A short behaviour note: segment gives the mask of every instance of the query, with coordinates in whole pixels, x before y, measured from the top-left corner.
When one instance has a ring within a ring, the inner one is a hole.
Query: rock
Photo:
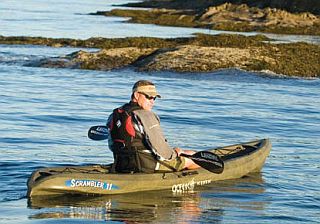
[[[223,47],[225,48],[215,47],[204,47],[189,45],[186,46],[182,46],[174,50],[162,52],[155,56],[153,56],[153,60],[151,60],[147,63],[143,64],[144,65],[138,69],[143,70],[149,70],[161,71],[165,70],[183,72],[208,72],[213,71],[218,69],[233,68],[247,69],[252,66],[253,63],[260,61],[271,63],[275,63],[275,59],[262,56],[260,48],[251,48],[247,49],[231,48]]]
[[[257,8],[249,8],[246,4],[238,5],[233,5],[229,3],[224,4],[219,6],[213,7],[209,7],[206,12],[199,19],[202,23],[213,24],[236,22],[248,22],[247,26],[258,27],[256,26],[265,27],[271,26],[286,27],[301,27],[312,26],[316,24],[320,24],[320,18],[310,13],[302,13],[294,14],[283,10],[272,8],[259,9]]]
[[[149,48],[142,49],[134,47],[130,47],[126,48],[103,49],[96,52],[88,52],[81,50],[60,58],[54,58],[42,60],[37,63],[32,64],[37,65],[41,67],[54,67],[90,69],[97,70],[109,70],[113,69],[122,68],[129,65],[133,63],[140,57],[145,56],[152,53],[155,49]]]

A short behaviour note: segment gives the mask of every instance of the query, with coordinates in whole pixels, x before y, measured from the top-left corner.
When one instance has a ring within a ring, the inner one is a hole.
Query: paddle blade
[[[107,126],[103,126],[101,125],[99,126],[93,126],[89,129],[88,133],[88,137],[93,140],[103,140],[108,139],[109,134]]]
[[[216,173],[222,173],[224,169],[224,164],[220,157],[217,155],[211,152],[207,151],[199,151],[192,155],[181,154],[180,156],[183,156],[189,158],[195,163],[201,167],[211,172]]]

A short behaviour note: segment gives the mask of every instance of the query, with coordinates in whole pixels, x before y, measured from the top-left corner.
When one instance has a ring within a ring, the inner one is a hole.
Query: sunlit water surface
[[[109,221],[122,222],[222,223],[319,223],[320,217],[319,162],[320,128],[320,83],[318,79],[312,80],[280,78],[234,70],[224,70],[207,74],[190,73],[182,74],[165,72],[153,73],[140,73],[130,69],[117,71],[97,71],[39,68],[23,66],[32,60],[68,54],[79,49],[70,48],[53,48],[38,46],[16,46],[0,45],[0,223],[46,223],[103,222]],[[237,180],[224,181],[199,188],[195,192],[177,195],[168,191],[106,197],[61,197],[30,203],[26,197],[26,182],[32,171],[40,167],[55,166],[70,164],[107,163],[112,162],[112,156],[107,147],[106,142],[93,142],[86,137],[88,128],[93,125],[104,124],[112,109],[128,101],[131,87],[139,79],[149,79],[155,82],[163,98],[156,101],[155,111],[160,117],[167,138],[172,146],[200,150],[262,138],[270,138],[273,144],[273,149],[261,173]],[[31,26],[30,34],[40,35],[75,36],[82,38],[92,35],[94,30],[103,32],[102,23],[107,26],[106,17],[92,17],[91,26],[87,33],[77,26],[69,27],[65,31],[61,29],[63,23],[56,14],[67,15],[73,10],[80,12],[69,17],[83,16],[88,12],[108,9],[109,5],[102,1],[93,1],[92,5],[84,1],[74,1],[70,6],[64,1],[56,1],[49,13],[42,13],[43,1],[30,0],[18,9],[16,1],[2,1],[0,11],[8,12],[5,24],[15,24],[16,28],[5,28],[1,35],[25,35],[28,31],[23,24],[33,23],[38,11],[41,18],[49,15],[48,26]],[[13,17],[3,6],[16,9],[17,21],[9,21]],[[116,30],[110,36],[131,32],[131,30]],[[50,24],[59,28],[45,31]],[[179,34],[181,30],[168,27],[168,32],[174,30]],[[65,19],[67,25],[72,20]],[[148,26],[143,26],[148,34]],[[72,35],[73,29],[78,30]]]

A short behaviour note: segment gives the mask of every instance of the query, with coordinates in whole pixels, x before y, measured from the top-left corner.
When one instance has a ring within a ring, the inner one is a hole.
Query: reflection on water
[[[159,191],[97,197],[89,196],[62,196],[40,197],[32,197],[29,201],[29,208],[38,210],[28,217],[31,219],[80,219],[114,221],[137,222],[157,222],[186,223],[203,221],[206,222],[210,221],[218,222],[223,220],[225,212],[230,208],[242,209],[256,211],[264,210],[266,202],[259,197],[265,190],[263,181],[260,172],[240,179],[217,182],[201,188],[200,191],[180,194],[174,194],[168,191]]]

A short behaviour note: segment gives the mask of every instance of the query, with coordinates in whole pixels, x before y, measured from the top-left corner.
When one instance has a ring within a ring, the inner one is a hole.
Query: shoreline
[[[21,44],[44,45],[54,47],[72,47],[97,48],[101,50],[95,52],[91,52],[82,50],[71,53],[71,54],[58,57],[53,57],[31,62],[24,66],[56,68],[70,68],[96,70],[105,70],[120,69],[131,67],[138,71],[169,71],[181,73],[186,72],[212,72],[217,70],[233,68],[253,72],[262,72],[269,71],[276,74],[291,77],[316,78],[320,78],[320,45],[299,42],[295,43],[271,43],[272,40],[263,35],[247,36],[231,34],[222,34],[216,35],[198,34],[194,37],[176,38],[169,38],[165,39],[161,38],[140,37],[122,38],[90,38],[86,40],[80,40],[61,38],[62,39],[35,37],[6,37],[0,36],[0,44]]]

